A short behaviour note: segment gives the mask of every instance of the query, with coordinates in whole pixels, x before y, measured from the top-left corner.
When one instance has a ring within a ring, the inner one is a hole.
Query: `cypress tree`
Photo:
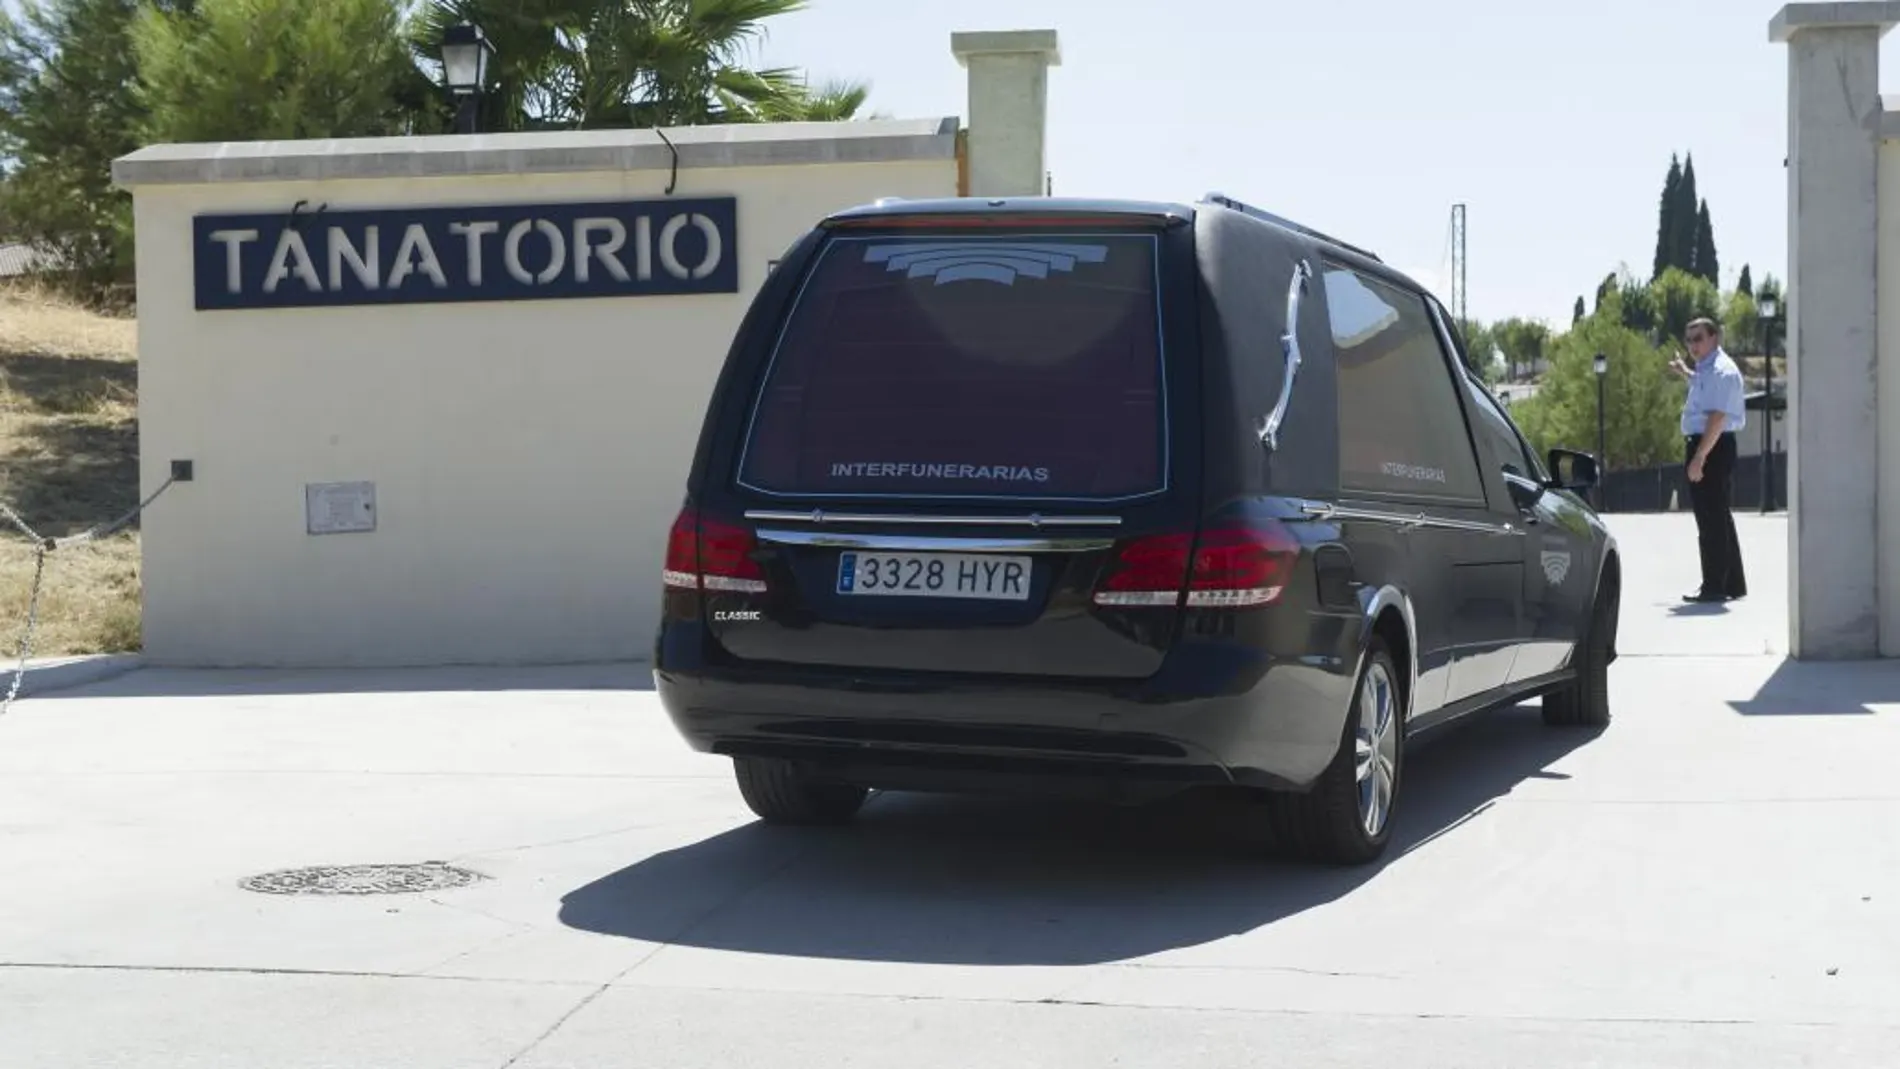
[[[1686,158],[1681,181],[1678,186],[1672,221],[1671,254],[1670,264],[1692,274],[1698,273],[1695,262],[1697,211],[1700,202],[1697,194],[1692,152]]]
[[[1573,310],[1573,325],[1581,321],[1586,315],[1586,303],[1584,297],[1579,295],[1576,300]]]
[[[1755,295],[1751,279],[1750,265],[1744,264],[1739,276],[1737,287],[1737,293],[1749,295],[1751,298]]]
[[[1675,263],[1673,242],[1674,238],[1678,190],[1683,177],[1679,158],[1673,153],[1660,203],[1659,220],[1652,279],[1660,277],[1664,270]]]
[[[1700,203],[1696,221],[1695,273],[1719,287],[1719,266],[1708,207],[1705,199]]]

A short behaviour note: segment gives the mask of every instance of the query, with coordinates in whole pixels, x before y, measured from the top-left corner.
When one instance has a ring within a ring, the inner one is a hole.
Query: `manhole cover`
[[[245,878],[240,884],[244,889],[262,893],[289,895],[347,895],[408,894],[464,887],[482,878],[479,873],[438,862],[415,864],[378,864],[343,866],[319,866],[278,871]]]

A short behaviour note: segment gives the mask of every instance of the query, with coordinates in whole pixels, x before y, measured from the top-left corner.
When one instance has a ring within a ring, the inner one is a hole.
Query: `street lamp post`
[[[1595,355],[1593,364],[1597,385],[1597,407],[1598,439],[1597,460],[1600,472],[1604,475],[1608,474],[1606,437],[1605,384],[1609,363],[1607,355],[1600,352]],[[1603,506],[1603,479],[1600,475],[1596,488],[1597,506],[1600,510]]]
[[[1772,327],[1778,310],[1778,300],[1772,296],[1760,298],[1758,314],[1764,365],[1764,381],[1760,459],[1760,513],[1767,514],[1772,507],[1772,441],[1771,426],[1773,415]]]
[[[468,134],[477,133],[480,99],[494,47],[479,27],[465,22],[449,27],[443,34],[441,49],[445,83],[458,104],[455,125],[456,133]]]

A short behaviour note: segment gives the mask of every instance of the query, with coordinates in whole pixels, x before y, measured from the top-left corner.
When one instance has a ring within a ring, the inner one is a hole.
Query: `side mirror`
[[[1552,487],[1576,491],[1585,491],[1594,487],[1601,481],[1597,459],[1589,453],[1553,447],[1548,453],[1547,462],[1552,475],[1550,483]]]

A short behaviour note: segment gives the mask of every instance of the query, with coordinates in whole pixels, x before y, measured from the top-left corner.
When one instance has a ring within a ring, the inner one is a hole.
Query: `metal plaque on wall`
[[[306,510],[307,532],[313,535],[375,531],[376,526],[375,488],[373,483],[358,481],[306,485]]]

